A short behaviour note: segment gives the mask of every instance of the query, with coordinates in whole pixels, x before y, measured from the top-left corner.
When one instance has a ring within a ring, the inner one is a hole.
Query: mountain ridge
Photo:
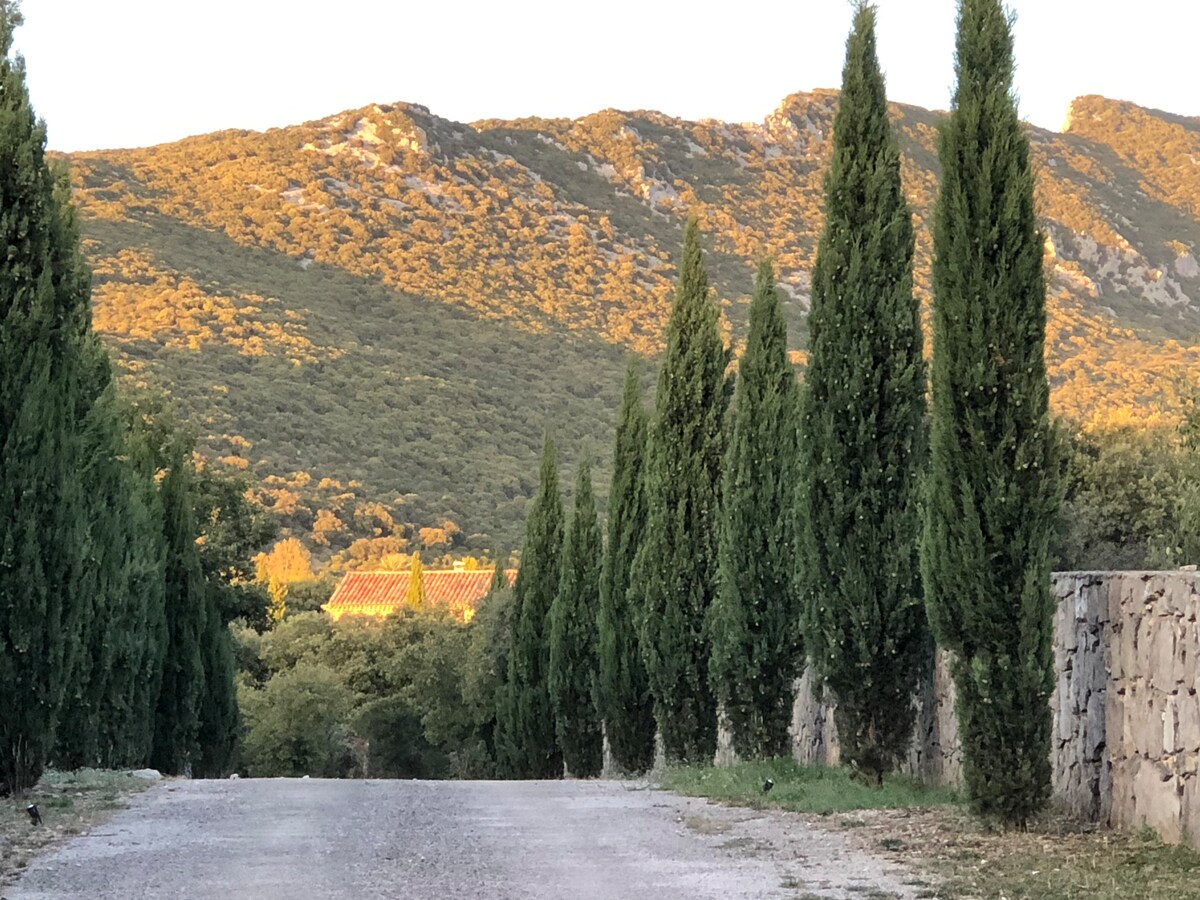
[[[581,118],[450,121],[415,103],[372,104],[298,125],[258,132],[234,129],[137,150],[69,154],[96,283],[96,322],[131,377],[170,388],[200,432],[203,450],[255,474],[268,503],[282,507],[287,527],[348,564],[351,551],[371,555],[380,546],[461,551],[515,546],[542,430],[551,419],[570,460],[588,445],[604,467],[625,352],[656,355],[669,309],[681,218],[694,210],[705,228],[710,270],[730,340],[741,341],[754,264],[770,255],[779,270],[796,362],[802,362],[808,279],[820,230],[824,170],[837,90],[790,94],[760,123],[689,121],[650,111],[603,110]],[[1071,128],[1060,134],[1030,127],[1047,242],[1049,317],[1047,350],[1057,412],[1085,426],[1168,421],[1178,402],[1175,379],[1200,369],[1200,121],[1087,95],[1072,102]],[[929,299],[929,214],[937,191],[936,112],[894,103],[892,113],[904,156],[904,177],[918,232],[917,291]],[[297,398],[272,408],[288,377],[330,392],[309,425],[337,428],[354,449],[337,453],[330,435],[304,435],[291,419],[303,410]],[[406,400],[375,415],[391,439],[337,415],[338,397],[351,407],[386,384]],[[494,435],[502,420],[521,440],[492,457],[466,445],[464,433]],[[447,543],[421,538],[421,528],[445,531],[446,520],[464,529]],[[382,504],[393,524],[362,524],[372,503]],[[546,384],[535,352],[555,359],[555,382]],[[470,351],[473,341],[489,348],[490,370]],[[488,380],[510,384],[511,397],[487,393]],[[324,478],[343,485],[324,494],[312,487]],[[462,478],[493,482],[466,492]],[[421,347],[406,342],[406,330],[424,335]]]

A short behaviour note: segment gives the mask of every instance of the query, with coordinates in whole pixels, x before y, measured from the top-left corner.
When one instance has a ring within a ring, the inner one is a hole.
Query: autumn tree
[[[930,621],[940,644],[953,651],[958,715],[964,750],[964,775],[972,807],[983,816],[1021,826],[1046,803],[1050,793],[1050,767],[1053,606],[1047,553],[1058,504],[1044,352],[1045,325],[1044,240],[1038,228],[1029,144],[1013,93],[1013,41],[1010,21],[998,0],[962,0],[959,5],[955,92],[951,113],[938,134],[943,180],[934,215],[933,324],[931,466],[921,563]]]

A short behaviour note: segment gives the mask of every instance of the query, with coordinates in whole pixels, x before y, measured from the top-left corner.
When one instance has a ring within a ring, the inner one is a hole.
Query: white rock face
[[[163,778],[162,774],[158,770],[149,768],[130,771],[130,775],[137,778],[149,781],[157,781]]]

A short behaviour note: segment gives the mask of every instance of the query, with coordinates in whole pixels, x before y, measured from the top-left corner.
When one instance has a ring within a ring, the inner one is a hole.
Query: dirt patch
[[[35,787],[23,797],[0,800],[0,887],[13,883],[33,857],[101,824],[126,805],[124,799],[149,787],[152,782],[124,773],[85,769],[74,773],[47,772]],[[34,826],[26,809],[31,804],[36,804],[42,820],[42,825]]]

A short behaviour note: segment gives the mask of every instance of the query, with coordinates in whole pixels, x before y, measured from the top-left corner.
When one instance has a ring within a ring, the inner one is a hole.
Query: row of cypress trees
[[[35,783],[48,762],[64,767],[153,765],[167,772],[220,772],[228,765],[237,723],[231,646],[214,590],[201,573],[189,455],[180,440],[163,441],[120,400],[109,358],[91,328],[90,282],[65,175],[52,171],[45,156],[45,128],[29,104],[23,59],[13,54],[13,31],[22,21],[16,2],[0,0],[0,244],[7,250],[0,260],[0,710],[0,795],[24,790]]]
[[[933,650],[925,610],[939,644],[953,651],[968,791],[978,813],[1020,825],[1045,802],[1049,787],[1049,696],[1052,685],[1048,544],[1056,512],[1054,448],[1044,364],[1044,287],[1028,145],[1014,101],[1011,24],[998,0],[960,0],[955,105],[938,138],[944,180],[934,219],[932,416],[928,406],[920,306],[913,292],[914,233],[876,50],[874,9],[861,3],[849,41],[809,317],[810,357],[802,390],[788,362],[786,332],[770,265],[759,270],[732,411],[726,415],[734,385],[704,267],[697,221],[688,222],[653,418],[642,411],[637,370],[630,366],[618,430],[606,549],[602,550],[587,467],[581,466],[574,520],[566,534],[553,446],[548,440],[516,588],[516,611],[508,684],[498,715],[504,771],[514,777],[551,777],[598,772],[601,721],[616,763],[635,772],[651,765],[656,728],[668,760],[704,762],[715,754],[720,709],[740,755],[759,758],[787,753],[793,684],[807,657],[818,682],[833,693],[844,758],[877,783],[905,751],[913,725],[912,694]]]

